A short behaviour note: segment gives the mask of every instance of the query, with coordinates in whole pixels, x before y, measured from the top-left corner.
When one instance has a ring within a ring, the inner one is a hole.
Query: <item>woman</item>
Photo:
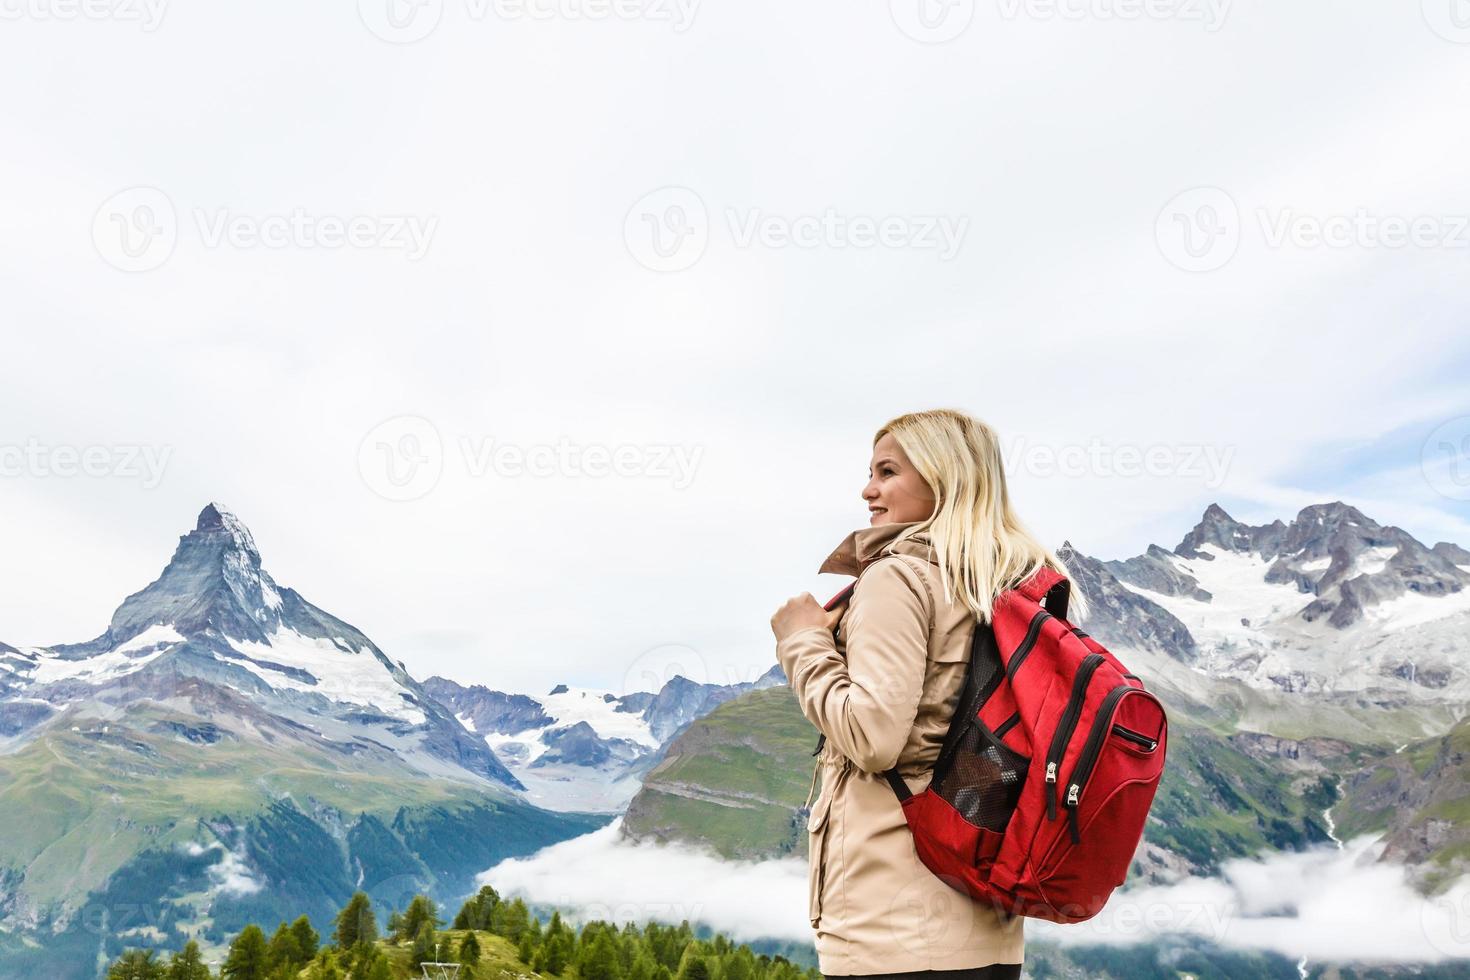
[[[992,980],[1020,977],[1024,949],[1023,922],[951,888],[920,862],[897,797],[881,774],[893,766],[915,794],[926,788],[963,686],[976,619],[988,622],[995,597],[1045,564],[1065,574],[1064,564],[1025,530],[1011,508],[997,436],[984,422],[956,410],[937,410],[902,415],[877,430],[864,498],[868,504],[870,524],[849,534],[818,571],[859,576],[848,601],[829,613],[808,592],[787,601],[772,618],[777,657],[806,717],[826,736],[820,757],[821,791],[809,814],[809,909],[820,968],[826,977],[896,975]]]

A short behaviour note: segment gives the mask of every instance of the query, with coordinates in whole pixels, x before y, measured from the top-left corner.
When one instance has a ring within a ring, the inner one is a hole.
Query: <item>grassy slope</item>
[[[749,858],[794,853],[805,855],[806,834],[794,815],[807,796],[815,760],[811,756],[817,735],[800,711],[788,687],[752,691],[725,704],[692,725],[670,747],[663,762],[645,777],[644,783],[624,817],[624,827],[637,837],[700,842],[726,857]]]
[[[668,751],[669,762],[649,775],[625,818],[625,826],[633,836],[705,843],[726,857],[757,857],[804,852],[804,835],[794,817],[810,786],[815,731],[802,715],[790,688],[780,687],[747,694],[721,706],[682,735]],[[1293,848],[1328,839],[1319,810],[1329,801],[1312,787],[1303,789],[1296,774],[1250,756],[1228,738],[1172,711],[1169,759],[1147,834],[1149,840],[1187,858],[1198,870],[1212,870],[1226,857],[1250,855],[1269,848]],[[694,787],[710,800],[693,800],[670,791],[675,787]],[[755,794],[775,802],[748,808],[752,801],[742,794]]]
[[[1344,784],[1344,801],[1333,811],[1343,838],[1367,832],[1387,832],[1388,855],[1417,864],[1430,865],[1424,881],[1431,885],[1444,883],[1470,870],[1470,719],[1464,720],[1443,736],[1418,741],[1351,776]]]
[[[96,887],[141,849],[199,840],[197,822],[223,813],[242,818],[260,813],[281,793],[338,807],[349,813],[368,812],[391,817],[400,806],[419,806],[487,795],[466,784],[357,770],[351,757],[306,752],[299,743],[282,749],[227,740],[203,747],[166,735],[139,732],[146,717],[133,717],[125,733],[115,725],[105,735],[52,729],[14,755],[0,756],[0,825],[8,829],[0,839],[0,865],[25,869],[27,895],[43,904],[81,895]],[[167,714],[153,707],[146,714]]]

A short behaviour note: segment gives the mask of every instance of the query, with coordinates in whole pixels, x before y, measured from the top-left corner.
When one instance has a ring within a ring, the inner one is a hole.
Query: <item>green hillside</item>
[[[1415,742],[1350,775],[1343,783],[1344,802],[1333,811],[1343,838],[1369,832],[1384,832],[1388,843],[1384,856],[1419,867],[1422,883],[1432,889],[1470,871],[1470,719],[1463,720],[1444,735]]]
[[[595,829],[611,819],[605,814],[557,813],[534,807],[507,791],[459,780],[433,779],[379,755],[334,753],[320,740],[245,739],[219,728],[208,743],[178,733],[198,733],[200,721],[152,702],[136,702],[112,721],[57,724],[0,763],[0,908],[29,928],[0,934],[0,976],[14,976],[38,954],[37,935],[68,964],[47,978],[88,977],[95,958],[141,938],[165,941],[192,935],[220,937],[248,922],[292,913],[326,917],[357,888],[393,904],[421,890],[448,899],[474,890],[474,875],[492,864]]]
[[[805,833],[796,812],[808,795],[817,732],[803,716],[789,687],[751,692],[724,704],[686,731],[668,750],[666,761],[649,775],[629,808],[623,825],[631,837],[700,843],[727,857],[753,858],[805,853]],[[1250,736],[1223,736],[1171,709],[1171,726],[1168,761],[1145,839],[1166,849],[1193,872],[1210,872],[1223,860],[1274,848],[1296,849],[1329,837],[1320,811],[1331,803],[1331,781],[1314,774],[1310,763],[1266,761],[1251,753]]]
[[[811,781],[816,733],[802,715],[789,688],[781,687],[749,692],[726,703],[687,728],[669,748],[663,761],[644,778],[642,789],[632,800],[624,818],[624,829],[635,837],[700,843],[729,858],[751,858],[806,853],[806,832],[795,813],[807,796]]]

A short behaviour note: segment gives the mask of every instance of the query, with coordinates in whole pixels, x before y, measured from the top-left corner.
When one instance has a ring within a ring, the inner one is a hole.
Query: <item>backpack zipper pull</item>
[[[1078,803],[1080,792],[1080,785],[1074,782],[1069,786],[1066,801],[1069,810],[1068,819],[1068,826],[1071,843],[1075,845],[1080,843],[1080,836],[1078,824]]]
[[[1047,794],[1047,808],[1048,820],[1056,820],[1056,794],[1048,789]],[[1058,764],[1054,762],[1048,762],[1045,774],[1045,781],[1048,785],[1057,783],[1057,774]]]

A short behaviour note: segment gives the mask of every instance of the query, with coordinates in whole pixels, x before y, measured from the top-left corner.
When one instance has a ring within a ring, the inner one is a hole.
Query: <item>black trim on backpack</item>
[[[895,767],[886,771],[882,774],[901,802],[913,795]]]
[[[991,627],[977,618],[971,640],[971,656],[967,665],[962,698],[952,717],[934,767],[934,781],[940,780],[947,771],[949,761],[968,724],[974,721],[979,708],[995,691],[1006,675],[1000,660],[999,653]],[[982,669],[989,667],[989,676],[982,689],[978,687]]]
[[[1011,656],[1005,671],[1005,677],[1010,678],[1014,677],[1022,664],[1031,651],[1039,637],[1040,631],[1045,622],[1054,617],[1043,608],[1033,616],[1028,626],[1028,632]]]

